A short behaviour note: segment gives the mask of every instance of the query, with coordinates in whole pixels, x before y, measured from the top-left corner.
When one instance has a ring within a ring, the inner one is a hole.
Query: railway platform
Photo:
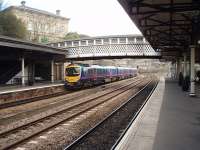
[[[52,94],[60,93],[65,91],[64,84],[62,83],[38,83],[31,86],[24,86],[20,85],[12,86],[8,86],[0,87],[0,105],[10,104],[11,103],[28,99],[32,99],[35,98]]]
[[[139,115],[131,126],[128,130],[125,135],[115,149],[116,150],[187,150],[189,149],[194,150],[198,150],[200,146],[200,93],[199,86],[197,86],[197,97],[189,97],[187,92],[182,92],[181,87],[179,87],[177,82],[167,79],[163,79],[159,84]]]

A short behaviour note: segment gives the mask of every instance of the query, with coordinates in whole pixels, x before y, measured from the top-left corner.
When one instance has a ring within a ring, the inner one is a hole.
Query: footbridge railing
[[[98,59],[105,58],[103,59],[110,58],[129,58],[133,57],[152,58],[158,58],[161,56],[160,53],[155,51],[151,46],[145,39],[143,36],[135,35],[129,35],[125,36],[105,36],[99,37],[87,38],[76,40],[64,41],[56,43],[52,43],[49,45],[66,49],[66,52],[67,58],[72,59],[91,59],[93,58]]]

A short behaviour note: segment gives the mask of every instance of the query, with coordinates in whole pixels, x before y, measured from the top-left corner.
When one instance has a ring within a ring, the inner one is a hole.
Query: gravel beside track
[[[28,117],[30,117],[37,114],[59,106],[61,106],[68,102],[73,101],[79,98],[87,96],[93,94],[101,92],[111,88],[117,88],[117,87],[122,85],[125,84],[130,81],[136,80],[139,78],[137,77],[136,77],[132,79],[123,80],[118,82],[114,82],[110,84],[99,86],[95,88],[78,91],[68,94],[57,97],[46,99],[39,101],[10,108],[0,110],[0,125],[12,123],[18,120]]]
[[[129,124],[132,119],[139,109],[142,106],[146,99],[149,95],[157,82],[153,81],[143,90],[137,94],[126,104],[121,107],[116,111],[112,113],[109,117],[105,118],[106,119],[95,126],[95,127],[91,129],[85,134],[73,143],[65,148],[65,150],[85,150],[96,149],[100,150],[111,149],[120,136]]]
[[[93,108],[93,104],[95,107],[95,105],[97,106],[96,102],[94,100],[98,98],[102,98],[102,93],[106,94],[103,91],[98,93],[96,93],[95,97],[89,99],[93,99],[93,101],[90,101],[90,105],[89,103],[87,103],[84,105],[79,105],[77,100],[77,104],[74,104],[74,101],[70,101],[72,102],[74,106],[69,109],[65,112],[62,112],[64,114],[59,114],[61,112],[59,108],[57,109],[56,116],[54,115],[49,116],[45,121],[39,123],[29,126],[28,130],[27,127],[27,126],[22,129],[20,129],[20,133],[18,136],[15,132],[15,134],[10,134],[12,135],[8,138],[6,134],[1,134],[3,135],[3,139],[1,135],[1,137],[0,141],[2,141],[8,145],[8,141],[12,143],[13,141],[18,140],[19,142],[19,137],[24,137],[26,134],[26,136],[29,134],[36,134],[36,135],[40,134],[40,131],[43,131],[44,133],[43,128],[46,132],[47,129],[46,129],[49,125],[49,129],[55,126],[55,128],[58,124],[63,123],[64,123],[65,119],[63,120],[64,116],[69,118],[66,120],[69,121],[72,117],[80,115],[80,116],[83,115],[82,119],[81,117],[77,120],[82,120],[84,117],[83,113],[90,112]],[[128,90],[128,86],[129,86],[134,83],[128,83],[130,84],[126,85],[122,88],[120,88],[117,90],[109,90],[108,89],[107,94],[110,94],[110,97],[114,98],[121,94],[127,90]],[[102,100],[97,103],[99,103],[98,105],[102,104],[106,102],[106,100],[100,99]],[[3,145],[2,143],[0,148],[11,148],[2,146]],[[118,94],[114,93],[114,91],[118,91]],[[85,101],[88,101],[88,97],[87,98],[86,96]],[[73,114],[73,111],[76,112],[76,115]],[[84,103],[83,98],[82,101],[82,103]],[[68,107],[70,106],[69,104],[70,102],[68,103]],[[71,122],[76,122],[76,120],[75,120]],[[123,88],[127,88],[126,90],[124,89]],[[55,122],[59,122],[60,123],[55,123]],[[58,113],[58,110],[59,110],[60,112]],[[84,111],[82,110],[85,109]],[[139,82],[138,80],[137,82]],[[36,131],[37,129],[37,133]],[[79,102],[80,104],[80,101]],[[30,150],[30,147],[29,148]]]

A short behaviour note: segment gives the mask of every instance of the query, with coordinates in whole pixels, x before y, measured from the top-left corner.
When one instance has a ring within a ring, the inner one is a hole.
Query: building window
[[[45,25],[45,31],[48,32],[49,30],[49,29],[48,25]]]
[[[33,31],[33,27],[31,21],[30,23],[29,21],[27,30],[31,31],[32,29]]]
[[[62,26],[58,26],[57,24],[55,31],[57,33],[62,33],[63,31],[63,27]]]

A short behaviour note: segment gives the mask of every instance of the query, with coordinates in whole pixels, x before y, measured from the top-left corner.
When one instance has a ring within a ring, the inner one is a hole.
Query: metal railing
[[[48,44],[52,46],[60,47],[66,50],[67,56],[69,58],[76,58],[93,57],[120,56],[124,57],[145,56],[149,57],[150,56],[161,56],[161,54],[153,49],[149,43],[145,39],[143,36],[133,35],[127,35],[123,36],[111,36],[97,37],[82,39],[58,42],[59,43],[54,43]]]

